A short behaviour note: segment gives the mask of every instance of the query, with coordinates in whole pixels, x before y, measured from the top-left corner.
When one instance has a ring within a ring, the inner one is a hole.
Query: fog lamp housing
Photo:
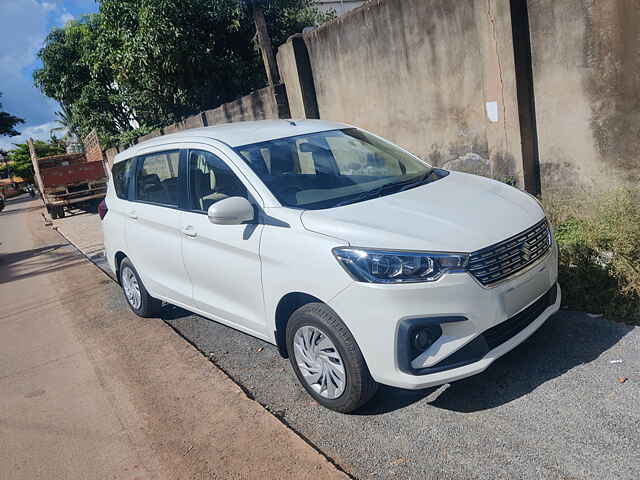
[[[442,325],[449,323],[455,323],[467,321],[467,317],[451,316],[443,316],[439,317],[409,317],[401,319],[398,323],[398,327],[396,341],[396,354],[398,368],[405,373],[413,375],[420,375],[442,370],[448,367],[413,368],[412,361],[426,351],[438,341],[443,334],[443,330]]]
[[[412,351],[412,359],[416,357],[433,345],[442,335],[442,329],[440,325],[428,325],[426,326],[421,326],[413,328],[409,337],[411,343],[410,348]]]

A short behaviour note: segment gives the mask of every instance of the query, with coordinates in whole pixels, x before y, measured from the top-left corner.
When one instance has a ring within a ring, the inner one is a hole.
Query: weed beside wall
[[[563,197],[549,197],[544,200],[547,213],[555,229],[555,237],[560,250],[559,280],[563,291],[563,307],[570,309],[602,314],[611,319],[640,325],[640,194],[634,190],[622,189],[611,192],[596,194],[582,194],[570,199]]]

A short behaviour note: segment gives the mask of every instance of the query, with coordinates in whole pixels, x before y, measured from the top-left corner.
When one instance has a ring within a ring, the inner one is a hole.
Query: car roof
[[[199,139],[210,139],[222,142],[233,148],[240,146],[299,135],[351,127],[342,123],[320,120],[264,120],[258,121],[235,122],[208,127],[189,129],[174,133],[153,138],[135,145],[116,155],[114,163],[137,155],[144,149],[158,145],[175,142],[186,141],[193,141]]]

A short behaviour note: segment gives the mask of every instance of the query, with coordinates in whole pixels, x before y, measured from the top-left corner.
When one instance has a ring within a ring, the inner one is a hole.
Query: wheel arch
[[[118,283],[120,283],[120,266],[123,260],[127,257],[125,253],[121,251],[118,251],[114,256],[115,272]]]
[[[276,308],[275,319],[275,339],[280,355],[284,358],[288,358],[288,353],[286,343],[286,332],[287,324],[292,314],[299,308],[310,303],[318,303],[327,304],[313,295],[301,292],[290,292],[281,298]]]

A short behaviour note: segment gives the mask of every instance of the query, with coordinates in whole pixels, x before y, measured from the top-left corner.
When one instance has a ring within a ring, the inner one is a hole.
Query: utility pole
[[[273,86],[280,83],[280,79],[276,61],[273,51],[272,45],[267,26],[262,6],[254,0],[249,2],[249,3],[253,4],[253,16],[257,34],[257,38],[266,72],[269,86]]]

